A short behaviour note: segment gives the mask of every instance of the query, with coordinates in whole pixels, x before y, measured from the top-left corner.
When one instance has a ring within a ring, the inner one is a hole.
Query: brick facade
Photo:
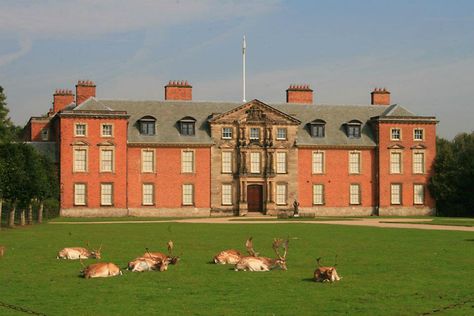
[[[385,89],[375,89],[371,94],[371,106],[322,106],[313,104],[313,90],[307,85],[291,85],[287,90],[287,103],[270,105],[257,100],[243,103],[192,102],[192,87],[187,81],[170,81],[165,87],[165,101],[121,101],[96,99],[96,85],[91,81],[78,81],[75,101],[71,90],[57,90],[54,96],[54,107],[48,116],[31,118],[26,128],[26,138],[33,142],[55,142],[59,153],[61,212],[62,216],[175,216],[242,215],[255,211],[271,214],[293,210],[293,203],[297,200],[301,211],[323,215],[420,215],[433,213],[435,205],[427,186],[436,152],[436,118],[417,116],[400,106],[390,104],[390,93]]]

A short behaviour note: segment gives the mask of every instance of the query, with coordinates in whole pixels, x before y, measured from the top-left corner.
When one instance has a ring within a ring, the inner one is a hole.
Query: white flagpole
[[[245,57],[246,45],[245,34],[243,37],[242,49],[243,59],[243,100],[241,101],[246,102],[246,93],[245,76],[246,78],[245,69]]]

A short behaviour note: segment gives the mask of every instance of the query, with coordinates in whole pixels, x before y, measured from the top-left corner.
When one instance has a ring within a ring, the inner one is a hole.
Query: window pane
[[[78,136],[85,136],[86,134],[86,125],[84,124],[76,124],[75,129],[75,135]]]
[[[74,204],[77,205],[86,205],[86,185],[84,184],[75,184],[74,187]]]
[[[113,151],[111,150],[101,150],[101,172],[112,172],[113,170]]]
[[[423,129],[415,129],[414,132],[414,139],[417,140],[423,140]]]
[[[349,158],[349,172],[355,174],[361,173],[360,172],[360,153],[350,153]]]
[[[424,153],[414,153],[413,158],[413,173],[419,174],[424,173]]]
[[[311,124],[311,136],[314,137],[324,137],[325,131],[325,126],[322,124]]]
[[[350,204],[356,204],[354,205],[360,204],[360,186],[357,184],[351,184],[350,187]]]
[[[396,152],[392,152],[390,158],[391,156],[390,169],[391,173],[401,173],[401,153]]]
[[[232,137],[232,128],[226,127],[225,126],[222,130],[222,138],[225,139],[231,139]]]
[[[194,152],[192,151],[183,151],[182,154],[182,172],[185,173],[190,173],[194,172]]]
[[[232,205],[232,185],[230,184],[223,184],[222,187],[222,205]]]
[[[183,192],[182,201],[183,205],[193,205],[193,185],[191,184],[184,184],[183,187]]]
[[[191,136],[195,134],[194,129],[195,123],[193,122],[181,122],[181,134],[184,135]]]
[[[414,204],[420,205],[424,204],[424,186],[420,184],[415,184],[414,187]]]
[[[360,126],[358,125],[349,125],[348,128],[348,137],[351,138],[360,138]]]
[[[142,201],[143,205],[153,205],[154,203],[154,184],[143,184],[142,189],[143,194]]]
[[[323,173],[324,159],[324,153],[322,152],[313,152],[312,171],[313,173],[317,174],[321,174]]]
[[[142,151],[142,172],[154,172],[154,151],[150,150],[144,150],[146,151]]]
[[[232,173],[232,152],[222,152],[222,173]]]
[[[287,171],[287,167],[286,169],[287,163],[286,159],[287,157],[286,153],[282,152],[277,152],[276,156],[277,160],[277,173],[286,173]]]
[[[391,204],[401,204],[401,185],[399,184],[391,184]]]
[[[313,204],[318,205],[322,205],[323,203],[323,185],[321,184],[314,184],[313,187]]]
[[[286,204],[286,190],[287,186],[284,184],[277,184],[276,189],[276,203],[280,205]]]
[[[85,149],[75,149],[74,152],[74,171],[79,172],[85,172],[87,169],[87,150]]]
[[[252,173],[260,173],[260,153],[251,153],[250,156],[250,164],[251,162],[250,171]]]
[[[277,131],[277,139],[281,140],[285,140],[287,137],[287,129],[285,128],[278,128]]]
[[[140,133],[144,135],[155,135],[155,122],[153,121],[141,121],[140,124]]]
[[[258,128],[250,128],[250,139],[253,140],[258,140],[260,137],[260,129]]]
[[[102,124],[102,135],[105,136],[112,136],[112,125],[108,124],[104,124],[103,126]]]
[[[112,202],[113,188],[112,184],[101,184],[101,205],[110,205],[114,204]]]

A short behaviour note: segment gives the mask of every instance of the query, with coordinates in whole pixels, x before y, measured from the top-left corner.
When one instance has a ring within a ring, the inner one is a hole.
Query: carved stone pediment
[[[405,147],[403,145],[399,144],[393,144],[387,147],[389,149],[404,149]]]
[[[70,145],[73,146],[89,146],[90,144],[88,142],[84,141],[75,141]]]
[[[288,125],[298,125],[302,123],[297,119],[266,104],[256,99],[235,108],[227,112],[212,117],[209,121],[212,124],[227,124],[237,122],[241,123],[258,124],[266,123]]]
[[[115,143],[111,141],[105,141],[100,143],[96,144],[99,146],[115,146]]]
[[[426,145],[422,144],[419,144],[415,145],[409,148],[412,149],[416,149],[414,150],[418,149],[420,150],[422,149],[426,149],[427,147]]]

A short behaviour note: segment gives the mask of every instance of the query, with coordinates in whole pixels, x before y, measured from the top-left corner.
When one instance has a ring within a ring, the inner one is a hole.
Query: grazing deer
[[[172,251],[174,247],[174,243],[170,240],[167,244],[168,250],[168,255],[160,252],[149,252],[147,247],[145,254],[135,259],[129,263],[128,268],[134,271],[142,272],[143,271],[158,270],[161,272],[168,270],[168,265],[171,264],[175,265],[179,261],[179,257],[173,255]]]
[[[4,257],[3,256],[5,252],[6,247],[4,246],[0,246],[0,257]]]
[[[112,276],[122,275],[122,273],[119,267],[113,263],[103,263],[105,262],[95,263],[90,265],[86,267],[83,265],[82,260],[80,261],[84,268],[85,269],[81,271],[82,276],[87,279],[89,278],[108,277],[114,277]]]
[[[233,249],[230,249],[219,252],[213,259],[213,262],[217,264],[237,264],[243,256],[238,250]],[[254,257],[258,256],[258,254],[254,252],[252,244],[252,237],[250,237],[246,242],[245,244],[249,255]]]
[[[336,270],[337,260],[337,255],[336,257],[336,261],[334,265],[335,266],[329,267],[321,266],[320,262],[321,258],[321,257],[317,258],[317,264],[318,266],[314,273],[314,280],[317,282],[333,282],[338,281],[342,279],[342,277],[339,277]]]
[[[286,259],[288,248],[289,238],[285,241],[275,238],[272,246],[278,258],[273,258],[254,256],[248,256],[242,257],[239,261],[235,266],[234,270],[237,271],[241,270],[246,271],[246,270],[253,271],[268,271],[276,268],[280,268],[283,270],[287,270]],[[284,248],[284,254],[280,256],[279,250],[280,246]],[[252,249],[252,253],[256,254],[253,250],[253,244],[251,240],[248,246]]]
[[[65,248],[59,251],[57,258],[58,259],[66,259],[70,260],[85,259],[93,258],[97,259],[101,259],[101,251],[102,245],[98,248],[100,249],[95,249],[91,251],[87,250],[86,248],[80,247],[73,247]]]

